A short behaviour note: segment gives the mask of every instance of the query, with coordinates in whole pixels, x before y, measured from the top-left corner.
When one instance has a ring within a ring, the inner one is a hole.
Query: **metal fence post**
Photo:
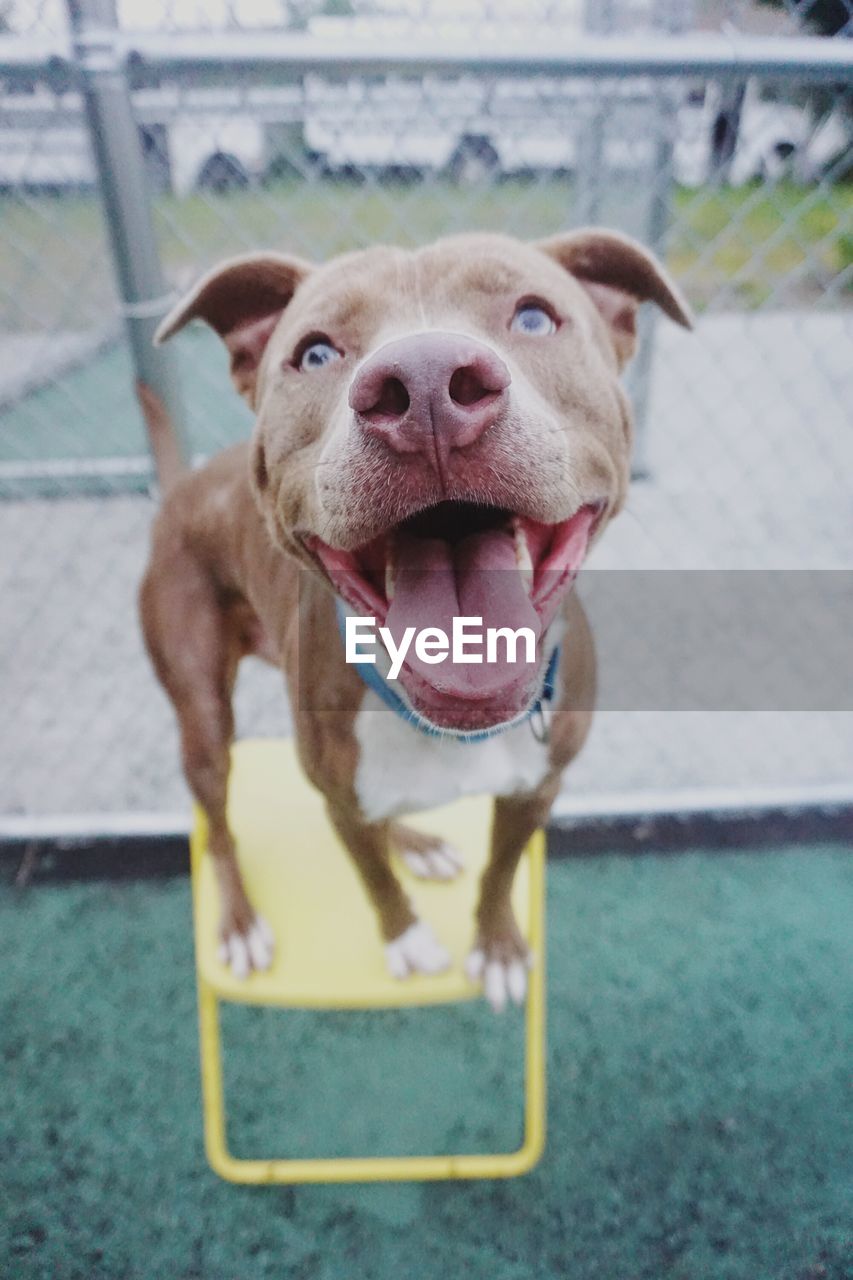
[[[604,191],[607,176],[604,170],[605,162],[606,106],[600,81],[592,79],[587,87],[589,96],[577,143],[575,204],[572,221],[576,225],[590,225],[601,220]],[[594,35],[611,35],[616,21],[615,0],[586,0],[584,8],[584,29]]]
[[[604,82],[594,80],[588,118],[579,136],[576,198],[573,222],[579,225],[610,221],[640,237],[656,254],[662,254],[668,223],[673,181],[672,95],[661,84],[650,88],[649,116],[653,140],[651,163],[629,208],[614,206],[609,167],[608,144],[614,127],[608,127],[609,104],[617,100],[605,90]],[[635,477],[645,475],[648,468],[646,423],[654,349],[655,317],[648,307],[640,313],[638,353],[628,369],[625,382],[634,410],[636,431],[633,468]],[[584,15],[586,32],[613,37],[628,17],[628,7],[617,0],[586,0]],[[634,17],[643,17],[653,29],[683,30],[693,1],[685,0],[680,13],[669,8],[666,0],[646,0],[645,6],[635,6]]]
[[[642,228],[639,233],[645,244],[659,259],[664,260],[675,188],[674,154],[680,91],[677,85],[655,84],[653,91],[652,119],[654,142],[651,170],[648,175],[649,191]],[[648,419],[657,325],[657,311],[647,306],[639,315],[637,354],[626,374],[626,386],[634,408],[635,434],[633,473],[637,478],[649,475]],[[664,0],[656,0],[653,10],[655,26],[673,36],[688,29],[692,21],[693,0],[681,0],[674,5]]]
[[[162,273],[152,216],[143,154],[132,107],[128,79],[116,42],[118,27],[115,0],[66,0],[73,37],[74,56],[80,80],[101,198],[136,378],[136,390],[145,421],[159,482],[164,487],[189,461],[189,449],[181,427],[184,421],[176,359],[172,351],[153,348],[152,339],[159,319],[165,314],[171,302]]]
[[[674,123],[677,118],[677,92],[671,93],[668,86],[656,85],[654,89],[653,122],[655,137],[651,171],[648,176],[651,188],[645,206],[644,224],[639,233],[646,246],[660,259],[664,261],[674,188]],[[626,387],[634,408],[635,434],[633,467],[635,478],[649,475],[648,438],[648,416],[658,314],[652,307],[642,308],[639,316],[637,353],[626,374]]]

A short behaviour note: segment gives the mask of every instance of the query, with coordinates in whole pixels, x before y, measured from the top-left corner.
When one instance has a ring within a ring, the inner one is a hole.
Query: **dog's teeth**
[[[533,585],[533,565],[525,533],[520,523],[516,523],[514,533],[516,562],[526,588],[530,590]]]

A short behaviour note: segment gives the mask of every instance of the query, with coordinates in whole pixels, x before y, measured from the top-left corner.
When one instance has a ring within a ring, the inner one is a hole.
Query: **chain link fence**
[[[217,260],[254,247],[278,247],[316,258],[375,241],[416,244],[457,229],[484,226],[531,238],[591,220],[630,231],[664,256],[700,316],[692,337],[644,316],[645,345],[629,376],[640,428],[633,498],[596,553],[597,568],[777,570],[853,568],[853,361],[853,97],[848,56],[853,17],[849,3],[565,3],[230,0],[0,2],[0,461],[2,773],[1,812],[14,815],[181,811],[186,804],[170,710],[149,672],[138,635],[134,595],[146,555],[154,470],[133,388],[156,319],[171,297]],[[604,711],[568,782],[571,793],[776,788],[849,783],[853,766],[853,713],[804,711]],[[205,330],[177,339],[169,367],[146,366],[164,385],[191,454],[202,457],[247,434],[251,423],[228,383],[224,353]],[[286,732],[287,715],[278,675],[249,660],[238,690],[238,728],[243,733]],[[91,145],[98,75],[132,108],[133,144],[105,187],[103,134],[115,126],[115,108]],[[142,218],[129,253],[104,215],[104,196],[111,216]],[[120,207],[129,190],[146,193],[128,215]],[[148,231],[158,259],[139,264]]]

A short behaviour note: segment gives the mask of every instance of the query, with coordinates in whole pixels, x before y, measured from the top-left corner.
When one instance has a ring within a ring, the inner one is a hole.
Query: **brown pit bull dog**
[[[509,901],[519,855],[533,830],[545,821],[565,767],[581,748],[589,729],[595,677],[593,645],[572,583],[590,546],[624,502],[629,477],[632,419],[619,375],[635,346],[637,305],[652,300],[675,322],[690,327],[689,307],[662,267],[636,243],[615,233],[589,228],[529,245],[491,234],[461,234],[416,251],[376,248],[344,255],[318,267],[289,255],[255,254],[229,262],[207,275],[161,324],[159,342],[199,317],[220,335],[230,354],[232,380],[256,413],[254,436],[171,485],[154,528],[152,557],[141,589],[141,619],[150,656],[179,718],[185,776],[207,816],[221,899],[221,955],[241,977],[270,965],[275,941],[244,890],[226,815],[233,686],[239,659],[252,652],[281,667],[287,680],[301,765],[326,798],[330,820],[353,858],[377,913],[389,969],[395,977],[440,971],[449,961],[442,944],[414,914],[393,870],[392,851],[423,876],[449,879],[461,869],[457,852],[396,820],[398,814],[482,790],[496,796],[490,858],[481,886],[468,969],[495,1008],[524,999],[528,956]],[[428,643],[409,646],[392,682],[388,657],[377,643],[375,668],[346,661],[343,630],[354,615],[384,626],[392,649],[425,628],[451,629],[454,618],[475,619],[500,635],[523,631],[532,653],[478,665],[463,657],[440,663]],[[550,733],[542,732],[550,698]]]

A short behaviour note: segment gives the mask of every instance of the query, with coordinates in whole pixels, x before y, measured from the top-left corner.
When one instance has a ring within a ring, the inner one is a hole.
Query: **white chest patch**
[[[426,734],[408,723],[383,703],[376,693],[368,689],[356,719],[355,730],[360,750],[355,786],[363,814],[371,822],[403,813],[433,808],[465,795],[482,794],[501,796],[534,790],[548,770],[548,746],[536,740],[527,721],[481,742],[466,742]]]

